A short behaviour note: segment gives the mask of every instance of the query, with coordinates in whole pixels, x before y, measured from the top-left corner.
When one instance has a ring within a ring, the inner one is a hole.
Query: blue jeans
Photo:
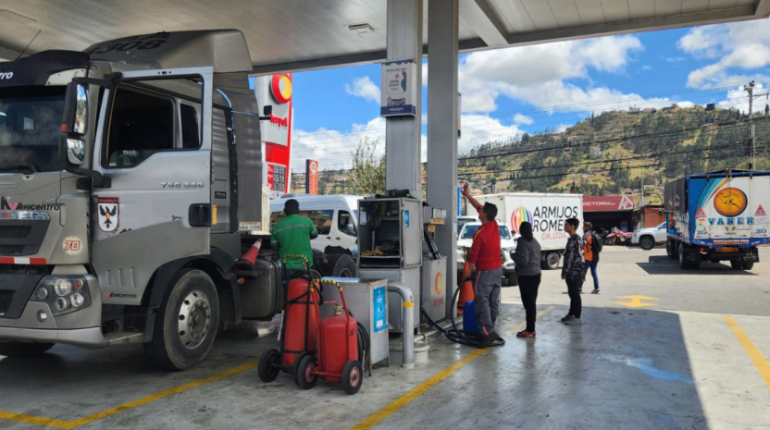
[[[592,277],[594,281],[594,289],[597,290],[599,289],[599,281],[597,271],[598,262],[596,261],[585,261],[585,269],[586,273],[590,270]]]

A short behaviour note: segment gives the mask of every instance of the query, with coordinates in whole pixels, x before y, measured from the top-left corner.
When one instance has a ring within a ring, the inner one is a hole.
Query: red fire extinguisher
[[[312,388],[316,383],[319,376],[326,381],[342,384],[346,394],[355,394],[360,390],[363,380],[363,369],[358,347],[358,326],[356,320],[351,316],[347,306],[342,288],[339,283],[328,280],[322,280],[323,284],[331,284],[339,289],[342,304],[335,302],[324,302],[335,306],[335,316],[328,317],[321,321],[318,353],[307,352],[300,355],[296,368],[295,380],[302,390]]]
[[[288,255],[283,259],[284,267],[287,259],[302,259],[305,263],[305,271],[298,274],[295,278],[290,280],[286,289],[286,307],[282,317],[281,339],[283,343],[281,350],[272,349],[264,353],[259,361],[258,372],[259,378],[264,382],[271,382],[276,379],[280,371],[296,375],[296,367],[299,355],[309,352],[316,353],[320,323],[320,316],[319,307],[322,302],[319,280],[312,280],[308,259],[301,255]]]

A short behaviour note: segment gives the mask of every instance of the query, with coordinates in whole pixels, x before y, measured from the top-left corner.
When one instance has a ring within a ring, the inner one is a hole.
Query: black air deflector
[[[8,62],[0,62],[0,87],[24,86],[33,85],[45,85],[50,75],[66,70],[75,69],[88,68],[90,59],[89,55],[85,53],[73,51],[55,50],[47,50],[16,61]]]

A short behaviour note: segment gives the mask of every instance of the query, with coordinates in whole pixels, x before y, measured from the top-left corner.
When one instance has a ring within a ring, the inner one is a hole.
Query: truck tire
[[[170,370],[185,370],[197,366],[209,355],[216,337],[219,318],[219,302],[216,288],[211,278],[204,271],[186,268],[182,270],[175,276],[160,308],[156,319],[154,335],[151,342],[144,344],[145,350],[151,361],[160,367]]]
[[[561,256],[558,252],[549,252],[545,255],[545,259],[541,263],[541,267],[545,270],[555,270],[559,268],[559,264]]]
[[[743,267],[744,265],[742,260],[730,260],[730,264],[732,269],[735,270],[743,270]]]
[[[42,355],[52,348],[56,344],[52,343],[37,343],[15,342],[0,342],[0,356],[25,358],[30,357],[34,357]]]
[[[743,265],[743,270],[752,270],[754,265],[754,261],[745,261]]]
[[[325,276],[338,277],[357,277],[357,269],[356,264],[352,257],[346,254],[333,254],[327,256],[320,264],[321,271]]]
[[[668,239],[666,243],[666,249],[668,258],[672,260],[677,260],[676,242],[671,240],[672,239]]]
[[[655,246],[656,243],[654,237],[646,235],[647,236],[642,236],[639,241],[640,247],[644,250],[652,250]]]
[[[684,248],[685,250],[685,246],[683,243],[679,245],[679,249],[678,256],[680,268],[684,270],[688,270],[690,267],[690,265],[686,260],[684,256],[685,253]]]

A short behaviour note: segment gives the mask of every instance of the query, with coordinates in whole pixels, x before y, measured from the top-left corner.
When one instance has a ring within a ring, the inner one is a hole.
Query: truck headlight
[[[86,279],[80,276],[66,276],[48,275],[41,281],[31,299],[31,301],[43,302],[48,303],[52,310],[53,317],[73,312],[90,306],[91,302],[91,298]]]

